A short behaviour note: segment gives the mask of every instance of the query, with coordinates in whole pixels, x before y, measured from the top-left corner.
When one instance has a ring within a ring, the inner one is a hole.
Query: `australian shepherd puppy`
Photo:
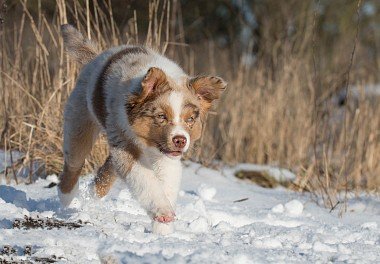
[[[163,234],[172,232],[172,223],[175,218],[175,207],[182,174],[181,157],[201,135],[202,125],[206,115],[214,100],[219,98],[226,86],[226,82],[221,77],[209,76],[190,77],[175,63],[162,55],[146,47],[125,45],[115,47],[98,54],[96,46],[71,25],[63,25],[62,30],[65,47],[68,53],[84,66],[79,76],[75,87],[68,100],[64,115],[64,166],[60,179],[58,194],[63,205],[68,206],[78,190],[78,179],[86,157],[89,153],[100,131],[106,132],[111,154],[98,171],[95,180],[95,191],[98,197],[106,196],[117,176],[125,180],[132,194],[146,211],[153,221],[153,232]]]

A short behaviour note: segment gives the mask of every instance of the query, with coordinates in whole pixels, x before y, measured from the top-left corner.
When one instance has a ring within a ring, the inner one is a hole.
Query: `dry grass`
[[[212,41],[191,47],[185,46],[179,6],[170,1],[152,1],[150,5],[148,33],[143,34],[139,31],[136,11],[121,33],[113,19],[111,1],[106,0],[101,3],[109,8],[101,8],[96,0],[92,10],[87,2],[56,0],[56,15],[49,20],[43,13],[43,6],[38,6],[37,15],[31,15],[27,1],[19,0],[16,19],[8,19],[0,30],[1,52],[0,79],[1,101],[0,107],[1,123],[1,148],[21,150],[25,154],[24,165],[28,166],[33,159],[45,162],[48,172],[58,173],[62,166],[62,113],[67,96],[73,88],[79,70],[78,65],[68,59],[64,52],[58,28],[69,20],[97,42],[102,48],[123,43],[142,43],[156,48],[177,60],[192,74],[201,71],[219,74],[229,81],[229,88],[216,110],[216,114],[210,115],[203,137],[192,157],[207,165],[215,158],[227,163],[246,162],[277,164],[291,169],[298,174],[297,184],[300,190],[308,189],[322,194],[330,208],[334,205],[336,194],[341,190],[357,190],[378,191],[380,187],[380,107],[377,99],[368,97],[364,92],[364,85],[372,80],[364,69],[353,67],[349,69],[351,51],[355,42],[355,36],[350,36],[350,42],[337,43],[334,47],[337,62],[320,59],[314,48],[318,43],[313,34],[314,14],[310,8],[300,15],[298,22],[303,24],[306,30],[290,39],[272,40],[269,32],[271,24],[264,25],[261,49],[254,66],[247,66],[236,56],[233,50],[217,50]],[[86,164],[86,171],[92,170],[104,160],[108,150],[103,137],[96,145]],[[340,107],[332,102],[338,88],[351,87],[353,83],[361,89],[358,98],[350,94],[346,106]],[[361,54],[362,48],[358,42],[357,53]]]

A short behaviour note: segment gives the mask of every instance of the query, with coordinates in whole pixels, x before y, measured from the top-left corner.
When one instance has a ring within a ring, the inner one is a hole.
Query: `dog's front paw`
[[[153,220],[159,222],[163,223],[167,223],[171,222],[175,220],[175,215],[174,211],[162,209],[159,209],[154,215]]]

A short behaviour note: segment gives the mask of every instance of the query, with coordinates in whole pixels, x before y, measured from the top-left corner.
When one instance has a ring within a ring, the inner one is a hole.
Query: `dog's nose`
[[[181,149],[185,147],[187,142],[187,141],[186,137],[179,135],[175,136],[174,136],[172,140],[174,144],[177,148],[181,148]]]

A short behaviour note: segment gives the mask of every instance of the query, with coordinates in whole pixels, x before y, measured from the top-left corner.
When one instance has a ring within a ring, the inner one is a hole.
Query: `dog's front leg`
[[[162,182],[162,188],[172,207],[175,210],[178,193],[180,188],[180,184],[182,176],[182,166],[180,160],[173,160],[164,158],[156,162],[154,170],[157,176]],[[174,228],[173,229],[174,222],[164,223],[156,221],[153,224],[153,229],[155,233],[167,234],[172,232]]]
[[[133,196],[138,200],[140,204],[147,212],[150,217],[154,220],[153,225],[153,231],[156,233],[167,234],[172,232],[172,226],[170,222],[174,221],[175,214],[171,203],[167,197],[163,189],[163,180],[158,177],[151,168],[141,162],[140,160],[132,158],[132,154],[127,151],[119,149],[112,149],[112,155],[114,167],[119,175],[125,179]],[[158,229],[157,227],[156,222],[162,223]]]
[[[174,205],[175,201],[169,198],[173,198],[165,192],[165,179],[160,178],[153,170],[147,168],[139,162],[136,162],[133,167],[130,174],[127,177],[127,182],[135,196],[140,203],[147,211],[153,221],[152,225],[154,233],[164,235],[169,234],[173,232],[173,222],[175,219]]]

